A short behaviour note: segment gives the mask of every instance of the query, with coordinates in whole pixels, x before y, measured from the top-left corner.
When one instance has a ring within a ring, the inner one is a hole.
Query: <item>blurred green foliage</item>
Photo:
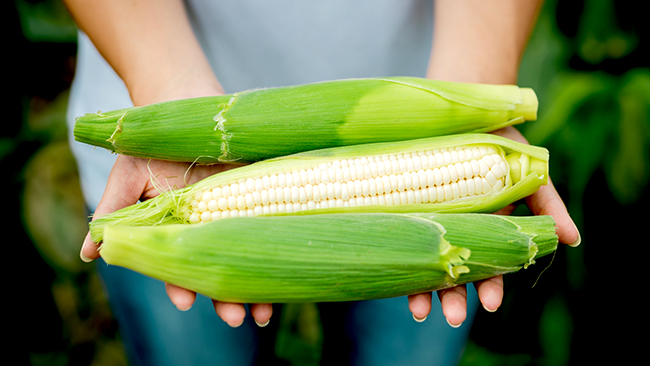
[[[7,88],[11,93],[5,108],[6,127],[0,131],[0,161],[3,171],[2,189],[8,193],[7,210],[3,213],[2,228],[11,235],[10,252],[7,258],[20,259],[22,268],[14,269],[16,281],[11,281],[9,293],[18,299],[11,314],[14,320],[10,329],[12,364],[45,365],[127,365],[114,320],[100,282],[92,266],[84,265],[79,258],[79,248],[87,229],[87,215],[81,192],[76,165],[68,145],[66,118],[68,91],[73,74],[76,49],[76,28],[62,2],[57,0],[15,0],[2,3],[2,11],[9,19],[9,49],[13,51],[5,66],[10,76]]]
[[[573,213],[582,216],[581,207],[582,194],[596,170],[604,170],[611,192],[621,204],[630,204],[641,196],[650,176],[648,146],[650,138],[650,127],[648,123],[650,100],[650,69],[635,68],[620,76],[591,72],[567,72],[559,73],[550,87],[546,114],[542,115],[537,123],[528,126],[523,130],[531,143],[545,146],[553,151],[554,168],[550,175],[565,182],[570,198],[574,202]]]
[[[531,143],[548,147],[551,157],[551,177],[581,231],[583,244],[577,248],[561,247],[553,259],[544,259],[530,269],[505,278],[506,296],[498,313],[479,311],[461,365],[563,365],[584,364],[595,352],[602,362],[615,359],[617,365],[637,355],[619,350],[634,349],[635,339],[625,339],[636,319],[619,321],[618,306],[605,303],[606,291],[613,289],[625,293],[634,293],[630,279],[642,278],[639,269],[608,266],[614,256],[621,262],[630,261],[612,249],[612,244],[638,243],[647,205],[650,174],[650,65],[647,54],[648,24],[637,4],[607,0],[546,0],[520,68],[519,85],[535,88],[540,101],[539,119],[519,127]],[[35,365],[126,365],[119,334],[96,275],[90,266],[82,266],[77,254],[87,225],[76,169],[68,147],[65,120],[67,94],[74,68],[76,28],[59,0],[16,0],[4,3],[3,13],[13,16],[10,49],[17,50],[8,69],[21,76],[13,85],[6,116],[10,122],[0,133],[0,162],[5,172],[4,191],[10,193],[2,227],[14,235],[10,258],[27,258],[29,265],[17,274],[28,281],[18,281],[11,290],[26,301],[15,317],[22,320],[13,329],[16,354],[20,354],[20,363]],[[294,365],[317,364],[322,338],[316,307],[308,304],[284,307],[274,352]],[[530,214],[523,205],[516,213]],[[599,309],[595,314],[586,310],[593,307]]]
[[[76,42],[77,33],[77,29],[62,1],[42,0],[15,0],[15,5],[17,9],[21,27],[22,33],[30,42],[55,42],[59,43],[64,42],[68,43],[72,42]]]
[[[505,278],[506,293],[503,305],[495,315],[479,312],[462,365],[584,365],[595,357],[604,364],[632,362],[638,355],[633,351],[642,341],[624,336],[644,321],[633,317],[619,323],[620,311],[628,311],[624,299],[617,299],[615,293],[634,293],[634,279],[642,276],[634,266],[625,270],[622,278],[606,267],[618,249],[613,247],[643,241],[641,231],[646,218],[650,172],[650,61],[647,51],[649,28],[638,7],[631,3],[608,0],[587,0],[575,1],[547,0],[544,6],[521,65],[519,85],[535,88],[540,101],[539,120],[518,126],[530,143],[547,147],[550,152],[550,174],[582,236],[582,245],[576,248],[561,247],[550,266],[540,275],[522,272]],[[632,258],[620,258],[621,265]]]

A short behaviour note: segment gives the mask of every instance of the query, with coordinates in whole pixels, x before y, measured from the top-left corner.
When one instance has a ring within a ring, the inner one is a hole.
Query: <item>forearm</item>
[[[173,87],[192,88],[191,83],[208,85],[217,90],[221,88],[191,28],[183,2],[179,0],[140,0],[136,1],[122,0],[65,0],[67,7],[81,30],[87,34],[99,51],[125,83],[135,104],[146,104],[158,101],[174,93],[168,88]]]
[[[516,83],[519,66],[530,33],[534,25],[541,2],[537,0],[438,0],[435,5],[434,20],[434,30],[432,50],[426,77],[434,79],[456,81],[500,84],[509,83]]]

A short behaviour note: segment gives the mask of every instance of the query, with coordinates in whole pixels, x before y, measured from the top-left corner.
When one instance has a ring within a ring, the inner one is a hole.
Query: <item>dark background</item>
[[[582,245],[574,249],[562,245],[553,258],[545,258],[529,269],[505,277],[506,295],[502,307],[495,313],[479,312],[461,364],[466,365],[580,365],[597,360],[604,364],[621,364],[641,358],[647,317],[641,305],[644,288],[642,249],[649,243],[647,232],[650,170],[650,74],[648,50],[649,30],[645,13],[635,2],[606,0],[550,0],[546,2],[522,63],[519,85],[535,88],[540,101],[539,119],[518,127],[532,143],[551,150],[551,176],[582,234]],[[0,221],[5,237],[5,315],[9,319],[7,357],[14,364],[47,365],[123,365],[127,363],[119,339],[119,332],[92,266],[79,261],[79,246],[86,230],[86,218],[74,160],[69,151],[65,123],[67,95],[74,72],[77,32],[63,5],[57,0],[14,0],[1,2],[5,33],[4,71],[3,126],[0,132],[1,191],[6,205]],[[282,321],[275,353],[297,365],[315,364],[319,354],[319,326],[311,305],[291,306]],[[516,213],[527,214],[525,206]]]

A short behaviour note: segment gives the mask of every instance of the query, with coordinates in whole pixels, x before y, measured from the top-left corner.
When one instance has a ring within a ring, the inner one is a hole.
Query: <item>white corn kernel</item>
[[[200,218],[202,222],[207,222],[211,221],[212,213],[208,211],[202,213]]]
[[[263,176],[261,179],[262,185],[264,190],[267,190],[271,188],[271,180],[270,176]]]
[[[257,186],[256,188],[255,179],[250,178],[245,181],[247,192],[252,192],[254,191],[259,188]],[[260,182],[261,184],[261,179]]]
[[[237,198],[236,208],[241,211],[242,210],[246,210],[247,206],[246,201],[247,201],[245,196],[238,195]],[[252,200],[252,195],[251,198]]]
[[[283,202],[286,204],[288,204],[292,202],[292,196],[291,187],[287,187],[289,186],[282,188],[283,193]]]
[[[216,200],[212,199],[213,200],[210,200],[207,206],[207,209],[210,211],[215,212],[213,211],[218,211],[219,209],[218,205]]]

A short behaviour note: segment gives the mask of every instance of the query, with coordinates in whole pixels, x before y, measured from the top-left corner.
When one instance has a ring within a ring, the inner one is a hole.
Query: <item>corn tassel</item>
[[[211,221],[226,217],[268,215],[374,212],[494,212],[533,193],[547,181],[548,154],[545,149],[523,144],[492,134],[462,134],[398,142],[369,144],[312,151],[260,162],[223,172],[179,190],[168,191],[153,199],[117,211],[91,222],[91,232],[94,242],[101,242],[103,227],[108,224],[139,226],[178,223],[194,223]]]
[[[230,218],[199,225],[175,225],[144,227],[107,226],[100,252],[107,264],[121,266],[208,296],[216,300],[243,303],[277,303],[347,301],[385,298],[437,290],[517,271],[534,263],[536,258],[552,253],[558,245],[554,221],[550,216],[512,217],[483,214],[330,214],[310,216],[291,216]]]
[[[116,153],[154,159],[202,163],[233,162],[252,162],[307,151],[331,147],[412,139],[468,132],[485,132],[535,119],[538,101],[533,90],[512,85],[491,85],[445,82],[408,77],[339,80],[302,85],[246,91],[230,95],[170,101],[146,106],[83,115],[77,118],[74,129],[74,136],[77,141],[108,149]]]

